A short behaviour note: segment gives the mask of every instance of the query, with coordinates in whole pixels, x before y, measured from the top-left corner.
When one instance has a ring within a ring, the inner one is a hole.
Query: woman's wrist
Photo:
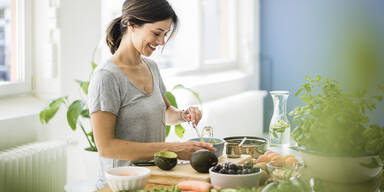
[[[184,110],[183,110],[179,112],[179,119],[178,117],[179,121],[186,122],[186,118],[185,120],[184,116],[183,112],[184,114]]]

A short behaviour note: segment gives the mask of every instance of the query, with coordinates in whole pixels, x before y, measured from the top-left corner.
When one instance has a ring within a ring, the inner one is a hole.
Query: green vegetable
[[[327,78],[323,80],[321,76],[316,77],[318,78],[313,79],[306,77],[307,81],[296,93],[306,105],[298,107],[288,114],[293,117],[293,124],[298,125],[291,134],[298,144],[298,145],[310,150],[330,154],[355,156],[369,154],[378,154],[384,150],[384,127],[375,124],[369,125],[369,119],[365,112],[375,109],[377,101],[381,101],[384,89],[380,89],[380,95],[372,96],[367,96],[367,90],[363,89],[353,94],[348,94],[342,91],[337,82]]]
[[[208,173],[209,169],[210,168],[218,163],[218,159],[214,153],[208,150],[204,149],[200,149],[200,150],[195,151],[192,155],[190,159],[190,163],[193,169],[200,173]]]
[[[177,154],[173,152],[169,151],[162,151],[154,154],[154,159],[155,165],[159,167],[160,169],[165,170],[169,170],[173,168],[177,165]]]

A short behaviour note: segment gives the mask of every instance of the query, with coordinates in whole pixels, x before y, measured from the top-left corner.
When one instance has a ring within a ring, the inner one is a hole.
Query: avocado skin
[[[175,158],[171,158],[160,156],[155,156],[154,159],[155,165],[161,169],[164,170],[170,170],[176,166],[177,164],[177,157]]]
[[[200,149],[202,150],[198,150],[193,153],[190,159],[190,162],[193,169],[200,173],[208,173],[209,169],[210,168],[218,163],[218,159],[214,153],[210,151],[205,149]]]

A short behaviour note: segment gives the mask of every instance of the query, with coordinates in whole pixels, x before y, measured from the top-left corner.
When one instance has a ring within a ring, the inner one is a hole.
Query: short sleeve
[[[98,70],[94,72],[91,80],[88,91],[88,102],[89,110],[90,114],[97,111],[105,111],[110,112],[116,115],[118,114],[120,107],[121,100],[120,97],[119,85],[117,81],[111,72],[103,70]]]

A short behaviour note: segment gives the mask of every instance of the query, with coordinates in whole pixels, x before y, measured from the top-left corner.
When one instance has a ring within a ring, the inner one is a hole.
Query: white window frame
[[[236,14],[235,23],[236,29],[232,32],[235,39],[233,42],[234,46],[232,46],[234,54],[234,59],[223,59],[204,61],[204,47],[203,43],[204,39],[203,35],[204,29],[204,19],[203,6],[205,0],[198,0],[198,5],[199,7],[197,15],[199,22],[198,28],[197,57],[197,67],[193,69],[187,69],[173,68],[161,69],[162,74],[167,74],[167,76],[173,77],[189,75],[193,75],[201,73],[213,73],[231,70],[240,70],[248,73],[252,69],[252,65],[258,62],[250,49],[258,53],[258,45],[254,46],[251,44],[258,43],[258,31],[259,26],[252,26],[256,24],[253,20],[258,19],[258,16],[254,16],[249,19],[247,14],[258,14],[259,12],[258,0],[239,0],[235,1],[235,16]],[[253,34],[257,37],[252,37]],[[256,42],[254,38],[257,38]]]
[[[32,91],[32,54],[32,1],[28,0],[16,0],[16,35],[17,53],[16,55],[18,71],[17,72],[17,76],[20,77],[20,82],[4,82],[0,83],[0,96],[13,95],[18,94],[27,93]]]

